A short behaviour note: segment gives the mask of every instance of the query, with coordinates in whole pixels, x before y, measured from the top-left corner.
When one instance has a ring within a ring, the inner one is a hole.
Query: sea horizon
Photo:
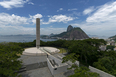
[[[0,35],[0,43],[3,42],[34,42],[32,41],[36,40],[36,35]],[[45,41],[43,42],[52,41],[56,41],[58,39],[44,39],[40,38],[40,40]]]

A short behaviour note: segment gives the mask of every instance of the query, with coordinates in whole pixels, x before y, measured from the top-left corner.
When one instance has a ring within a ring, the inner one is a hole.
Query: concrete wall
[[[64,65],[62,66],[58,66],[56,71],[55,69],[53,72],[53,75],[65,72],[67,71],[68,65]]]
[[[47,61],[48,67],[52,74],[53,76],[53,72],[54,68],[50,62],[48,58],[47,57]]]
[[[116,77],[105,72],[91,66],[89,66],[90,71],[92,72],[96,72],[96,73],[100,74],[101,77]],[[79,68],[79,61],[76,61],[75,63]],[[66,62],[71,65],[74,64],[70,61]],[[59,58],[63,59],[62,58],[64,57],[59,56]]]
[[[58,59],[51,55],[49,55],[49,57],[47,59],[48,68],[49,68],[52,74],[52,75],[59,74],[59,73],[66,72],[68,67],[69,66],[65,63],[62,63],[62,61]],[[51,59],[55,61],[55,62],[59,65],[54,67],[54,65],[53,67],[49,60],[51,60]],[[56,70],[55,71],[55,69],[56,69]]]
[[[51,55],[49,55],[48,58],[54,60],[58,65],[62,66],[63,65],[68,65],[65,63],[61,63],[63,62],[59,59]]]
[[[105,72],[95,68],[91,66],[89,66],[89,68],[91,72],[95,72],[99,74],[100,74],[101,77],[116,77]]]

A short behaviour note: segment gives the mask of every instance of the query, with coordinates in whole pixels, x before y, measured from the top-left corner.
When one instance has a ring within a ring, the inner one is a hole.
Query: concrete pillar
[[[40,18],[36,18],[36,44],[37,50],[40,46]]]

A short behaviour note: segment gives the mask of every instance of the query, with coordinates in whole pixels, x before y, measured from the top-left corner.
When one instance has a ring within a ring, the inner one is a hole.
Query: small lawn
[[[62,48],[57,48],[61,51],[58,53],[66,53],[68,51],[66,49]]]

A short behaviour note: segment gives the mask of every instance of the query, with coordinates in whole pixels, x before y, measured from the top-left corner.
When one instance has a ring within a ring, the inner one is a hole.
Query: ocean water
[[[0,35],[0,42],[31,42],[35,40],[36,39],[36,35]],[[58,39],[41,39],[40,37],[40,40],[45,41],[43,42],[50,41],[56,41]]]

